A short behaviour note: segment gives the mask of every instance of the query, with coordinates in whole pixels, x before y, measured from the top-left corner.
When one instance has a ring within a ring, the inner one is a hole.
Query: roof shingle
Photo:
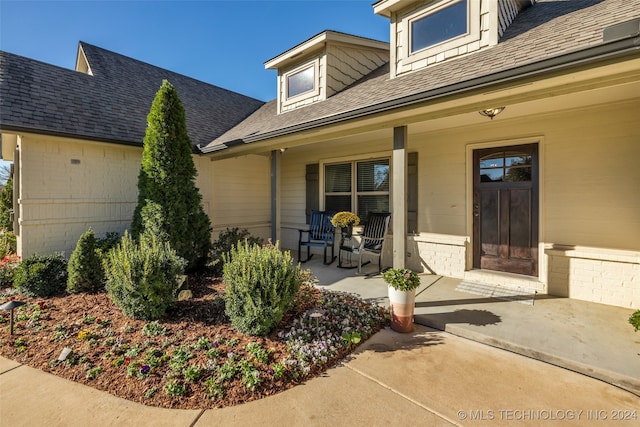
[[[177,90],[185,109],[189,136],[194,145],[205,145],[238,123],[265,103],[258,100],[163,69],[80,41],[81,46],[94,75],[88,75],[5,52],[0,52],[0,128],[7,130],[18,130],[79,137],[95,140],[141,145],[146,127],[146,118],[153,99],[163,80],[167,79]]]
[[[442,88],[464,81],[474,79],[601,44],[604,28],[640,16],[640,0],[538,0],[535,5],[521,12],[502,36],[498,45],[428,67],[418,71],[392,79],[389,76],[389,64],[382,66],[364,78],[324,101],[281,114],[277,114],[276,100],[269,102],[246,119],[207,146],[204,151],[216,151],[249,138],[253,141],[274,132],[294,129],[301,125],[333,116],[341,115],[435,89]]]

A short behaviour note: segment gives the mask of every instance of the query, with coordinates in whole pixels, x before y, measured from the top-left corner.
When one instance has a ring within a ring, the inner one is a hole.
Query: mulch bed
[[[0,336],[0,355],[21,363],[129,400],[152,406],[171,408],[194,409],[232,406],[279,393],[318,375],[340,362],[353,348],[346,349],[322,367],[315,366],[305,378],[292,371],[287,371],[277,380],[272,368],[275,363],[286,358],[290,352],[285,342],[277,336],[278,331],[288,328],[295,318],[317,306],[321,296],[320,291],[310,286],[303,286],[294,306],[274,332],[264,337],[247,336],[236,331],[225,316],[223,296],[225,285],[220,279],[212,276],[189,276],[189,286],[194,298],[178,302],[159,323],[167,330],[159,335],[146,335],[141,332],[149,322],[125,317],[105,293],[93,294],[78,294],[47,298],[33,298],[16,295],[12,297],[27,303],[23,310],[15,309],[16,322],[14,336],[9,335],[8,312],[2,312],[3,321]],[[250,342],[256,342],[269,352],[269,363],[252,362],[259,369],[261,382],[252,392],[242,383],[240,374],[236,374],[236,379],[225,384],[223,395],[213,399],[205,380],[206,375],[212,376],[212,370],[204,370],[200,380],[188,381],[184,377],[175,379],[185,386],[184,396],[170,396],[163,389],[168,376],[174,375],[167,360],[142,378],[127,373],[128,365],[140,360],[151,349],[159,349],[167,359],[179,348],[191,347],[192,358],[188,360],[188,365],[204,367],[211,363],[204,350],[198,351],[195,344],[204,337],[220,351],[219,364],[232,353],[241,358],[251,359],[245,347]],[[141,351],[119,366],[113,361],[124,356],[126,349],[137,348]],[[56,361],[64,347],[72,348],[72,358],[64,362]],[[93,339],[78,338],[87,331]],[[98,374],[90,378],[91,369]],[[8,300],[4,296],[0,302]]]

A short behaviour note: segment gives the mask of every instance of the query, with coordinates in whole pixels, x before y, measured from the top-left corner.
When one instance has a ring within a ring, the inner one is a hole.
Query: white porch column
[[[393,268],[405,268],[406,262],[407,210],[407,155],[406,151],[407,133],[407,126],[394,127],[392,165],[393,174],[392,179],[392,220],[393,242]]]
[[[280,229],[280,179],[281,157],[282,154],[280,150],[272,150],[271,153],[271,239],[274,245],[278,240],[279,242],[281,236]]]

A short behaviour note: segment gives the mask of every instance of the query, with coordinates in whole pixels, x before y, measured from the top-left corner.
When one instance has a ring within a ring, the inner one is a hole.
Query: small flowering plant
[[[344,228],[349,226],[360,225],[360,219],[358,215],[352,212],[347,211],[343,211],[337,213],[332,217],[331,222],[334,227],[339,228]]]
[[[420,278],[416,273],[408,269],[400,269],[392,268],[385,271],[382,276],[385,282],[390,286],[399,291],[410,291],[414,290],[420,286]]]
[[[15,254],[11,254],[6,256],[0,260],[0,286],[12,286],[14,273],[21,261],[21,257]]]

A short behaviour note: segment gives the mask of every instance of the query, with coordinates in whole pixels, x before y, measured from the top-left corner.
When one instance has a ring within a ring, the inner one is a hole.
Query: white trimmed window
[[[480,1],[472,0],[444,0],[413,11],[401,17],[402,36],[401,43],[403,47],[400,53],[404,67],[414,62],[429,58],[480,40]]]
[[[285,100],[284,104],[298,102],[314,96],[318,96],[320,92],[319,83],[319,61],[317,58],[302,65],[284,73],[282,82],[284,86],[283,94]]]
[[[381,159],[324,164],[324,210],[336,212],[343,211],[351,211],[357,213],[364,222],[367,218],[370,211],[383,211],[388,212],[390,208],[389,194],[390,182],[390,163],[388,158]]]
[[[421,50],[467,34],[469,33],[468,4],[468,0],[461,0],[449,4],[432,12],[420,15],[410,20],[410,52],[414,53]]]
[[[315,72],[313,65],[286,76],[287,81],[286,85],[287,89],[287,98],[289,98],[303,94],[315,90]]]

